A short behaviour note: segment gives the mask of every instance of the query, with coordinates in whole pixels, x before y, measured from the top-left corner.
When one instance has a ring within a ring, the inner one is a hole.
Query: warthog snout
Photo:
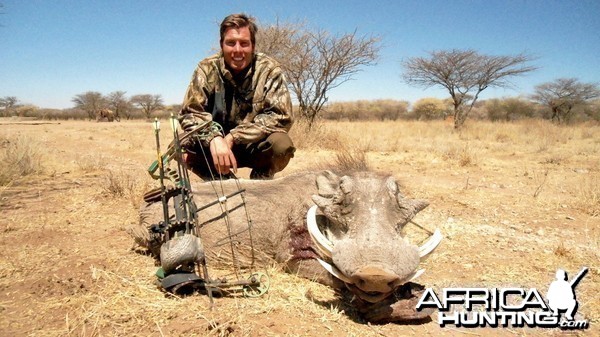
[[[395,289],[400,285],[402,280],[400,278],[396,273],[376,267],[369,266],[361,268],[350,277],[354,285],[365,292],[389,293]]]

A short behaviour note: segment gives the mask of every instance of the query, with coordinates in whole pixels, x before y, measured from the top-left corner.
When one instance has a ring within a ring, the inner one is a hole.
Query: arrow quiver
[[[173,140],[164,154],[160,151],[160,124],[158,120],[153,122],[157,152],[157,159],[149,166],[148,171],[152,178],[159,181],[160,186],[146,193],[143,198],[148,204],[161,202],[163,218],[149,227],[150,240],[160,244],[160,252],[155,252],[159,255],[161,266],[156,274],[161,287],[165,290],[179,295],[188,294],[197,290],[206,292],[209,296],[212,304],[213,295],[221,295],[239,290],[247,297],[254,297],[263,295],[269,288],[269,280],[267,275],[253,272],[254,264],[254,253],[251,232],[251,221],[246,208],[244,193],[236,177],[237,191],[225,195],[223,187],[220,194],[214,186],[215,182],[210,183],[215,193],[215,200],[200,207],[195,204],[188,171],[182,161],[183,148],[181,143],[190,144],[202,141],[217,128],[221,129],[218,124],[210,121],[200,124],[185,132],[180,132],[177,119],[171,114],[170,122],[173,133]],[[216,220],[222,220],[226,228],[227,236],[217,239],[213,247],[229,246],[227,254],[232,260],[233,273],[235,280],[229,282],[225,276],[214,280],[209,277],[207,263],[207,253],[205,249],[212,251],[212,246],[206,247],[201,239],[202,230],[213,238],[223,232]],[[237,195],[241,196],[241,202],[230,211],[242,209],[246,211],[247,226],[240,230],[232,230],[227,200]],[[205,216],[212,219],[200,221],[198,215],[216,205],[220,206],[221,215],[217,217]],[[249,266],[241,267],[237,257],[241,245],[245,251],[251,250]],[[241,274],[241,269],[250,270],[251,276],[244,278]]]

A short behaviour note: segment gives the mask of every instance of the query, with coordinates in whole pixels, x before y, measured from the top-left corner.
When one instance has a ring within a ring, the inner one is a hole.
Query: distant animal
[[[426,201],[409,199],[402,194],[395,178],[372,172],[356,172],[341,176],[331,171],[301,173],[272,180],[240,180],[242,187],[246,189],[245,197],[253,227],[254,248],[261,252],[260,256],[272,259],[284,265],[288,271],[302,277],[317,281],[353,295],[350,305],[355,306],[367,320],[374,322],[409,321],[429,318],[431,311],[416,312],[414,308],[418,300],[412,280],[419,276],[422,270],[417,270],[420,262],[435,249],[442,237],[438,230],[427,243],[420,247],[410,243],[403,237],[403,227],[420,211],[429,205]],[[212,264],[228,255],[226,246],[217,243],[227,235],[225,226],[215,226],[217,232],[201,234],[207,260]],[[143,205],[140,214],[140,224],[142,231],[163,219],[163,211],[161,201]],[[194,202],[199,206],[215,201],[214,189],[209,182],[192,185]],[[229,215],[232,233],[240,232],[247,223],[245,213],[240,210],[237,202],[229,201]],[[213,207],[199,212],[199,223],[206,227],[209,222],[223,217],[222,209]],[[238,188],[234,180],[225,180],[222,185],[225,196]],[[136,240],[155,252],[160,252],[145,236],[138,234]]]
[[[96,111],[96,121],[99,122],[105,120],[109,122],[113,122],[114,120],[119,121],[121,121],[120,120],[119,116],[115,114],[112,110],[105,108],[101,109]]]

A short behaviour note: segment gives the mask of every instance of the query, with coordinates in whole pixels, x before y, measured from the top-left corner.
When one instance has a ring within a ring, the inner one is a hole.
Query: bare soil
[[[324,166],[334,158],[341,143],[365,152],[371,168],[397,176],[409,197],[429,200],[430,204],[414,221],[429,229],[440,228],[445,238],[436,252],[424,264],[426,271],[418,283],[438,290],[447,287],[509,287],[537,288],[544,296],[559,267],[574,275],[585,266],[591,269],[576,289],[579,306],[577,318],[590,320],[589,330],[568,332],[557,329],[526,328],[472,329],[439,326],[435,314],[430,322],[411,325],[393,323],[378,325],[366,323],[336,293],[322,285],[284,273],[275,265],[268,268],[272,288],[264,297],[251,299],[235,296],[215,299],[215,308],[210,311],[208,298],[200,294],[180,299],[163,294],[154,284],[155,267],[151,257],[139,253],[124,229],[137,222],[142,193],[156,184],[145,171],[156,156],[152,126],[145,122],[98,123],[94,122],[0,123],[0,136],[9,140],[25,136],[41,150],[44,173],[25,177],[0,188],[0,336],[425,336],[600,335],[600,210],[598,196],[600,176],[600,127],[593,125],[561,127],[539,122],[500,124],[474,122],[460,134],[441,122],[330,123],[323,126],[323,146],[311,146],[300,132],[293,134],[300,148],[283,175]],[[168,131],[162,131],[162,144],[167,144],[171,138]],[[241,170],[241,177],[248,177],[248,171]]]

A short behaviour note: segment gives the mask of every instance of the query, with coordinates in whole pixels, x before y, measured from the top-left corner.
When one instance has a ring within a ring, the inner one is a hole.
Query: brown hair
[[[256,40],[256,34],[258,30],[257,26],[253,17],[248,16],[245,14],[241,13],[239,14],[232,14],[226,17],[222,22],[220,26],[220,44],[222,44],[224,39],[225,32],[230,28],[238,28],[248,27],[250,32],[251,37],[251,41],[254,47]]]

